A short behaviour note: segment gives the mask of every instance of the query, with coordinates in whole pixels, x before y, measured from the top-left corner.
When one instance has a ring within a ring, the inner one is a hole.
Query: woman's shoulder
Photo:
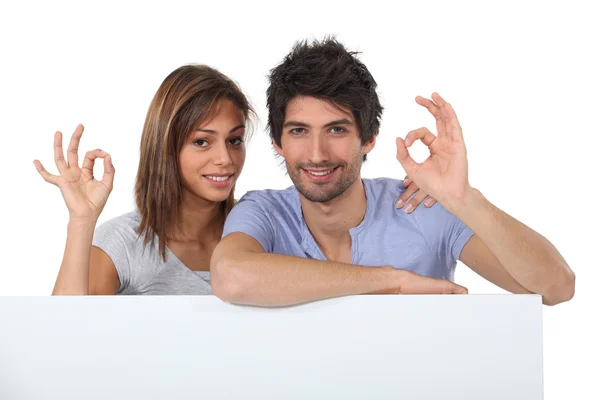
[[[109,219],[97,226],[94,236],[115,237],[121,240],[128,240],[137,239],[139,236],[138,231],[141,220],[141,216],[137,210],[134,210],[127,213]]]

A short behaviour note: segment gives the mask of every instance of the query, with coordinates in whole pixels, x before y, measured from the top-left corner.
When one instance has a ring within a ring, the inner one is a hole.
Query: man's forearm
[[[211,264],[211,280],[214,293],[223,300],[234,303],[264,306],[284,306],[340,296],[384,292],[394,286],[400,274],[391,267],[382,268],[357,266],[348,264],[266,253],[240,252],[234,254],[230,251],[226,257],[221,254],[212,255],[219,260]]]
[[[88,294],[89,290],[89,267],[92,242],[95,224],[87,223],[76,223],[70,222],[67,231],[67,239],[63,259],[53,291],[53,295],[81,295]]]
[[[571,297],[574,285],[574,274],[556,248],[544,237],[496,207],[491,203],[476,189],[470,189],[462,200],[450,201],[443,205],[455,215],[477,235],[497,258],[510,275],[520,284],[527,289],[535,293],[541,294],[551,300],[563,301]]]

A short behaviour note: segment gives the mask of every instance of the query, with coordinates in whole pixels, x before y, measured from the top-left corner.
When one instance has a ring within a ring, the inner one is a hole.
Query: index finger
[[[82,124],[79,124],[76,128],[71,138],[67,151],[67,158],[69,166],[78,166],[78,149],[80,141],[84,128]]]

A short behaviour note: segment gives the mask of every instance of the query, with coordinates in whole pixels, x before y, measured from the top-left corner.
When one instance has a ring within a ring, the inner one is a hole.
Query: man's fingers
[[[63,154],[62,143],[62,133],[57,131],[54,136],[54,157],[56,165],[61,175],[68,167]]]
[[[442,109],[447,102],[443,99],[439,93],[435,92],[433,93],[432,94],[432,99],[439,108]]]
[[[453,294],[468,294],[468,290],[467,288],[457,284],[453,283],[452,282],[453,288]]]
[[[418,95],[415,99],[418,104],[428,109],[428,110],[434,117],[436,121],[436,128],[438,136],[442,136],[446,134],[446,126],[442,112],[439,107],[432,101],[428,99],[424,98]]]
[[[440,109],[438,105],[431,100],[425,98],[421,96],[416,96],[415,100],[418,104],[428,109],[431,114],[437,119],[438,118],[442,118],[442,114]]]
[[[417,274],[407,270],[403,270],[404,278],[399,288],[399,293],[408,294],[467,294],[469,290],[448,280],[438,279]]]
[[[462,129],[459,123],[458,118],[452,106],[442,98],[439,94],[434,92],[432,95],[432,99],[438,104],[442,114],[445,123],[446,131],[449,135],[453,136],[462,140]]]
[[[441,294],[468,294],[468,290],[464,287],[453,282],[446,280],[440,282],[442,286],[441,289]]]
[[[84,129],[83,125],[79,124],[72,135],[67,151],[67,158],[69,166],[78,166],[78,149],[79,145]]]
[[[48,173],[39,160],[34,160],[34,164],[38,172],[46,182],[50,183],[54,185],[57,185],[58,180],[58,176],[53,175],[49,173]]]
[[[106,154],[104,158],[104,172],[103,176],[102,181],[107,187],[111,191],[113,187],[114,176],[115,172],[115,169],[112,163],[112,159],[110,155]]]
[[[397,159],[400,163],[405,171],[408,175],[412,175],[418,170],[419,166],[410,156],[410,155],[403,139],[401,138],[396,138],[397,150]]]
[[[451,281],[446,280],[441,282],[445,285],[444,289],[445,293],[450,294],[468,294],[468,292],[467,288],[457,284]]]
[[[408,176],[406,176],[403,181],[403,185],[404,187],[408,187],[412,181]]]
[[[401,208],[408,201],[411,196],[419,190],[418,186],[411,184],[413,185],[409,185],[407,189],[400,195],[395,204],[396,208]]]
[[[428,147],[435,141],[436,137],[429,129],[423,127],[409,132],[405,140],[405,147],[410,147],[416,140],[420,140]]]

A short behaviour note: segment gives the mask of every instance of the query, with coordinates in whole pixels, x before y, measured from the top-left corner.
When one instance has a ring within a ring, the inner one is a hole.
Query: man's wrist
[[[463,221],[473,214],[491,211],[491,207],[493,207],[480,191],[470,186],[465,192],[463,196],[450,199],[444,202],[444,207],[451,213]]]
[[[391,266],[384,266],[382,267],[374,268],[374,273],[376,273],[376,278],[372,281],[373,285],[368,293],[371,294],[387,294],[394,293],[401,284],[403,277],[403,270],[399,270]]]

